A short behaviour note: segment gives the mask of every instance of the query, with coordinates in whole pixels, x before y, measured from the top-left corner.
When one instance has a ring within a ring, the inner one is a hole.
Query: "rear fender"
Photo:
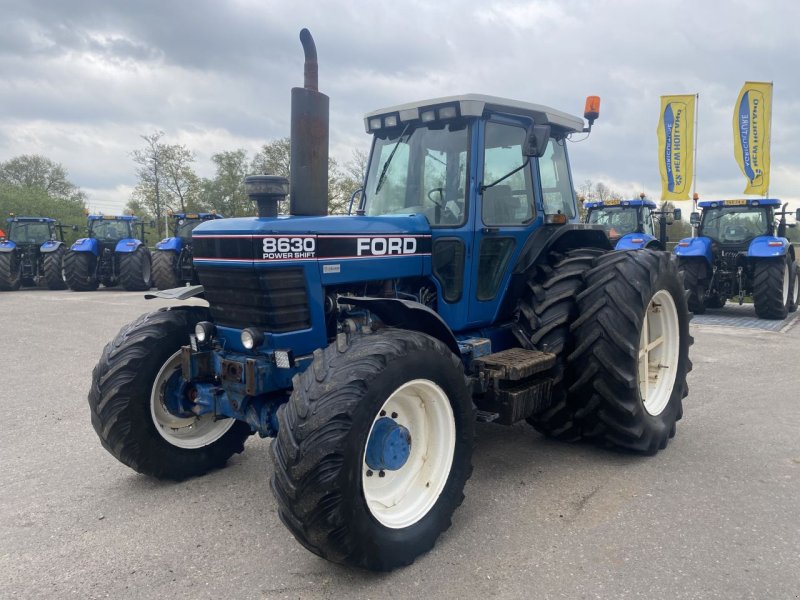
[[[16,243],[10,240],[6,240],[0,243],[0,253],[9,253],[14,251],[17,247]]]
[[[182,238],[178,237],[169,237],[171,238],[166,238],[157,243],[156,243],[155,247],[157,250],[174,251],[180,252],[183,246],[183,242]]]
[[[40,248],[40,253],[51,253],[65,246],[64,242],[57,240],[49,240],[42,244]]]
[[[388,326],[417,331],[427,334],[438,339],[448,346],[456,356],[461,356],[458,344],[455,337],[449,327],[439,314],[424,305],[411,301],[400,299],[368,298],[363,297],[340,298],[338,302],[354,305],[364,308],[380,318],[382,322]]]
[[[770,236],[759,236],[752,240],[748,249],[747,257],[758,258],[770,258],[784,256],[788,254],[793,255],[793,249],[785,238]]]
[[[644,233],[630,233],[623,236],[615,245],[615,250],[638,250],[647,247],[651,247],[655,244],[656,246],[661,247],[658,241],[654,236]]]
[[[115,248],[115,253],[131,253],[138,249],[142,245],[142,241],[135,239],[130,238],[126,239],[123,239],[118,242]]]
[[[97,240],[93,238],[79,238],[70,248],[71,251],[80,252],[92,252],[95,256],[99,256],[99,244]]]
[[[705,258],[709,265],[713,265],[712,242],[710,238],[704,237],[698,237],[696,238],[686,238],[679,241],[674,250],[675,255],[679,257],[701,257]]]

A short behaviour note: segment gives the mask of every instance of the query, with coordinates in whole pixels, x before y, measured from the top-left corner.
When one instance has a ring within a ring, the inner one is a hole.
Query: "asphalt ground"
[[[800,326],[785,323],[781,333],[736,327],[693,325],[691,389],[676,438],[657,456],[647,458],[547,440],[523,424],[511,428],[479,423],[474,473],[466,488],[466,500],[433,550],[408,567],[385,575],[356,571],[329,563],[305,551],[279,522],[268,483],[272,470],[267,441],[251,437],[244,453],[233,458],[225,469],[180,484],[159,482],[131,471],[103,450],[91,426],[86,398],[92,369],[105,343],[126,323],[166,302],[144,300],[141,294],[111,290],[83,293],[31,290],[0,294],[0,386],[5,416],[0,421],[0,598],[652,598],[800,598]]]

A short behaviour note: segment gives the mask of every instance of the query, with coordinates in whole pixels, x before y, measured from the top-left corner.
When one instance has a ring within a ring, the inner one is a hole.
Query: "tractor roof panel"
[[[365,114],[365,127],[368,134],[382,128],[396,127],[409,122],[452,118],[457,116],[468,117],[481,117],[487,112],[495,112],[530,117],[538,124],[550,124],[568,132],[578,132],[584,129],[584,119],[546,106],[516,100],[478,94],[466,94],[425,100],[389,107]],[[457,114],[453,113],[450,107],[456,107]],[[439,114],[440,109],[446,109],[445,113]],[[385,117],[391,119],[387,123]],[[381,123],[378,127],[373,126]]]
[[[200,219],[204,220],[209,219],[219,219],[224,218],[224,216],[216,213],[204,212],[198,213],[173,213],[172,216],[178,219]]]
[[[697,204],[702,208],[716,208],[722,206],[743,206],[745,205],[754,207],[763,206],[781,206],[781,200],[777,199],[763,199],[757,198],[755,199],[730,199],[724,200],[702,201]]]
[[[654,201],[646,199],[637,199],[635,200],[619,200],[593,201],[585,202],[583,206],[587,209],[595,209],[599,208],[623,206],[626,207],[638,207],[645,206],[653,209],[657,208],[657,204]]]
[[[130,221],[137,221],[140,219],[134,215],[88,215],[88,220],[91,221],[113,220]]]
[[[54,223],[57,221],[51,218],[31,217],[24,217],[14,216],[6,219],[7,223],[16,222],[35,222],[50,223]]]

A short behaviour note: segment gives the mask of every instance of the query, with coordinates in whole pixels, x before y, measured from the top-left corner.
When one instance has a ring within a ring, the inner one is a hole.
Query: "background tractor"
[[[673,220],[681,220],[681,209],[659,211],[656,203],[643,197],[636,200],[610,200],[585,202],[584,207],[587,211],[585,222],[603,226],[616,250],[636,250],[644,248],[655,250],[666,250],[667,236],[667,227]]]
[[[144,224],[135,216],[88,215],[87,237],[78,239],[70,248],[64,256],[64,278],[70,289],[77,291],[87,291],[96,290],[101,283],[108,288],[120,284],[128,291],[143,291],[151,288],[151,255],[144,242]],[[134,229],[140,228],[140,239],[136,239]]]
[[[692,225],[697,228],[697,237],[682,239],[675,248],[688,293],[689,310],[701,315],[708,308],[722,308],[729,298],[737,298],[741,305],[745,297],[751,295],[758,318],[783,319],[798,306],[798,271],[794,249],[786,238],[786,205],[780,211],[781,201],[776,199],[735,199],[699,202],[702,213],[694,212],[691,216]],[[796,216],[800,219],[800,208]]]
[[[259,217],[207,221],[193,231],[194,261],[202,286],[154,294],[177,298],[201,291],[209,306],[177,306],[146,314],[124,328],[105,349],[94,371],[89,400],[92,422],[105,448],[131,469],[159,478],[184,479],[223,466],[252,433],[274,437],[272,486],[281,520],[305,548],[329,560],[382,571],[411,563],[447,529],[471,473],[475,418],[507,425],[526,420],[548,435],[567,440],[585,439],[651,455],[667,445],[681,416],[689,361],[688,313],[675,258],[661,251],[613,252],[602,228],[580,224],[567,155],[567,136],[586,130],[583,119],[541,105],[474,94],[413,102],[368,113],[364,125],[373,138],[364,191],[355,216],[327,216],[328,97],[317,91],[316,50],[307,29],[300,34],[306,54],[305,87],[292,89],[290,215],[278,216],[278,203],[288,195],[289,180],[265,175],[247,177],[248,194],[257,202]],[[590,97],[585,115],[590,125],[598,115],[599,99]]]
[[[198,283],[197,275],[193,267],[192,232],[198,225],[208,220],[223,218],[212,211],[212,213],[176,213],[172,215],[173,221],[173,237],[166,238],[157,243],[152,258],[152,270],[153,284],[160,290],[175,288],[185,284],[193,284]]]
[[[65,251],[63,231],[64,226],[52,218],[12,216],[6,219],[6,238],[0,241],[0,290],[10,291],[19,289],[20,286],[37,286],[44,281],[48,288],[54,290],[65,289],[66,285],[62,276],[62,261]]]

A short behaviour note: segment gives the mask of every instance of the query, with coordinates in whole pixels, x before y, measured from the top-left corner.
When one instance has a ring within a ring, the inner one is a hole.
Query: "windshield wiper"
[[[404,136],[409,128],[411,123],[409,122],[405,126],[386,161],[380,175],[376,186],[375,193],[377,195],[383,184],[390,164]]]

